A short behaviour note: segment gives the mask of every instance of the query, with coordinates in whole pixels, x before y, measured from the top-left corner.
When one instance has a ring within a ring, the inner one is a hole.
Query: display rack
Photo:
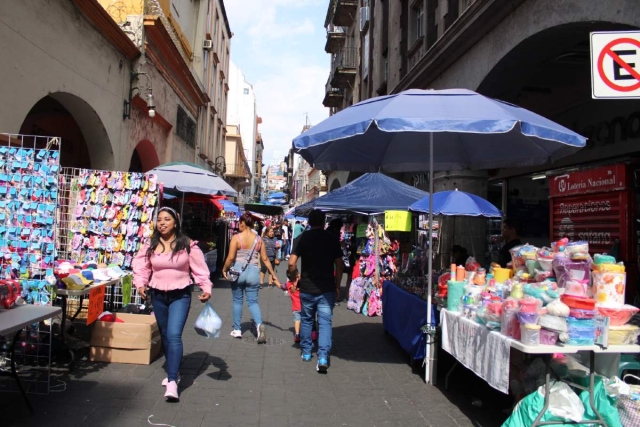
[[[68,168],[64,168],[62,172],[63,194],[60,205],[61,216],[58,246],[60,258],[79,263],[93,262],[98,263],[115,264],[124,268],[130,268],[132,260],[144,241],[150,237],[153,231],[153,223],[159,201],[159,187],[156,175],[148,174]]]
[[[14,280],[18,282],[23,299],[31,304],[51,305],[51,296],[52,286],[45,278],[53,276],[53,269],[56,256],[56,233],[58,220],[59,158],[60,138],[39,136],[0,134],[0,258],[1,266],[0,275],[3,280]]]

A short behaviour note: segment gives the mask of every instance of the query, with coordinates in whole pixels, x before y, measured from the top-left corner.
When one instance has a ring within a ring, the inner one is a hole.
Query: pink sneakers
[[[171,381],[167,383],[165,395],[164,395],[168,402],[177,402],[179,399],[178,390],[178,386],[176,382],[175,381]]]

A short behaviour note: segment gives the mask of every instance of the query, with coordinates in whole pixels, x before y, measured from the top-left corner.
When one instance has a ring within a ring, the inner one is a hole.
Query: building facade
[[[4,82],[0,91],[5,103],[0,109],[0,132],[61,136],[61,162],[63,166],[111,170],[146,171],[162,163],[178,160],[195,162],[205,167],[209,165],[206,161],[220,145],[215,132],[218,111],[226,110],[226,96],[214,90],[218,78],[226,79],[230,33],[222,0],[76,0],[61,2],[35,0],[31,2],[2,2],[0,11],[3,21],[1,55],[13,59],[0,65],[0,75]],[[216,15],[218,19],[217,35],[213,29]],[[225,119],[219,126],[224,129]]]
[[[249,163],[246,155],[243,141],[245,139],[242,134],[243,130],[239,125],[227,125],[226,130],[225,151],[224,156],[226,163],[225,175],[227,182],[240,194],[236,200],[240,203],[244,203],[248,201],[248,189],[250,188],[252,177],[249,167]]]
[[[246,81],[245,77],[242,71],[231,61],[229,67],[229,91],[227,117],[227,124],[240,127],[243,146],[246,151],[246,156],[249,166],[249,173],[253,176],[255,171],[256,147],[257,124],[258,119],[255,93],[252,85]],[[254,196],[256,187],[253,178],[249,184],[248,195]]]
[[[590,32],[627,31],[640,29],[640,3],[632,0],[612,0],[605,2],[594,0],[367,0],[352,1],[336,0],[328,3],[327,45],[335,49],[340,38],[330,26],[342,23],[353,26],[359,18],[360,41],[359,62],[352,85],[358,96],[336,95],[328,88],[324,104],[335,111],[354,103],[374,96],[397,93],[410,88],[428,89],[465,88],[524,107],[578,132],[589,139],[587,147],[568,157],[536,168],[475,171],[439,172],[434,181],[436,191],[456,188],[476,193],[499,205],[507,216],[522,217],[527,226],[522,235],[531,243],[548,242],[560,229],[550,222],[550,178],[574,169],[620,163],[632,167],[640,156],[640,118],[636,102],[623,99],[593,99],[591,93]],[[468,235],[466,242],[454,242],[467,247],[484,247],[487,239],[484,224],[471,221],[456,221],[454,234]],[[638,264],[634,229],[625,237],[620,235],[619,241],[628,240],[625,263]],[[329,177],[329,188],[337,188],[352,180],[356,174],[334,170]],[[427,188],[424,170],[396,176],[418,187]],[[640,61],[636,53],[627,58],[630,66],[637,68]],[[344,69],[332,66],[331,73],[344,73]],[[442,240],[441,246],[447,248],[455,241]],[[616,241],[612,236],[605,244],[613,246]],[[635,215],[631,209],[624,214]]]

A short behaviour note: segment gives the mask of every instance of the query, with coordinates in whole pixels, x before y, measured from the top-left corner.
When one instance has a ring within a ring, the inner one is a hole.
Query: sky
[[[330,67],[330,55],[324,51],[326,32],[324,25],[329,0],[223,0],[233,36],[231,40],[231,59],[244,74],[247,82],[252,85],[256,94],[258,115],[264,120],[259,127],[265,147],[263,164],[269,165],[281,162],[291,147],[291,140],[300,133],[305,123],[305,113],[308,113],[311,124],[317,124],[328,116],[328,110],[322,104]]]

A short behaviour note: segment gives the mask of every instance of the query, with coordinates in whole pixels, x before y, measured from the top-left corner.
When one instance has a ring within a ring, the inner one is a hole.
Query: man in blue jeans
[[[311,336],[312,329],[317,312],[319,333],[317,356],[318,360],[316,369],[320,373],[326,373],[329,366],[329,357],[332,341],[332,315],[337,295],[339,291],[344,267],[339,239],[336,235],[324,230],[325,220],[325,214],[318,210],[313,210],[309,216],[309,224],[311,229],[302,234],[289,259],[288,267],[291,272],[297,267],[298,258],[301,258],[301,278],[298,285],[300,291],[301,309],[301,337],[302,361],[308,361],[312,359],[313,342]]]

